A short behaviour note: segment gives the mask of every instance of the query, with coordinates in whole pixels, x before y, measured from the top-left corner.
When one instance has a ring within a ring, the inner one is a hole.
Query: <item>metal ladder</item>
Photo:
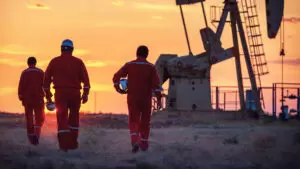
[[[261,89],[262,86],[261,81],[261,76],[268,74],[269,72],[267,65],[266,56],[265,57],[264,47],[262,39],[257,9],[256,0],[240,0],[240,6],[243,10],[240,12],[243,16],[246,29],[247,40],[248,42],[248,47],[252,65],[254,73],[256,78],[258,89]],[[265,107],[264,96],[263,98],[263,93],[264,92],[260,91],[260,99],[262,102],[263,107]]]

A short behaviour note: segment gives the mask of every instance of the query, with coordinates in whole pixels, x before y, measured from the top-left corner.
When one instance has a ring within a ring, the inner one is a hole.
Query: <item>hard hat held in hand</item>
[[[122,92],[127,93],[128,87],[128,83],[127,79],[120,79],[120,90],[121,88]]]
[[[52,111],[54,111],[56,108],[56,106],[54,102],[47,102],[46,105],[47,110]]]

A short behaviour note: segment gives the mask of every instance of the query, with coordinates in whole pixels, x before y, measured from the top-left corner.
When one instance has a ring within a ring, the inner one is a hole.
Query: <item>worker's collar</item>
[[[27,67],[32,68],[36,68],[36,66],[34,65],[30,65]]]
[[[143,57],[137,56],[137,60],[140,61],[146,61],[146,58]]]
[[[62,53],[61,51],[61,56],[72,56],[72,52],[68,51],[63,51]]]

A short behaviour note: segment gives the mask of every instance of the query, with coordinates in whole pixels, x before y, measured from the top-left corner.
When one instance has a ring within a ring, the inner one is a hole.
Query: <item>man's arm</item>
[[[152,72],[151,83],[152,90],[155,94],[155,95],[157,98],[159,108],[161,108],[162,105],[161,104],[162,92],[163,90],[160,84],[160,82],[156,68],[153,66]]]
[[[43,97],[45,96],[45,92],[43,87],[44,85],[45,72],[41,69],[39,70],[41,70],[41,74],[42,86],[42,90],[44,94]]]
[[[50,90],[50,87],[52,80],[53,73],[52,68],[53,70],[52,65],[53,67],[52,61],[51,61],[48,66],[44,74],[44,81],[43,88],[46,95],[46,98],[48,102],[51,102],[52,100],[51,98],[53,95]]]
[[[22,101],[24,98],[23,99],[24,95],[23,97],[24,91],[24,73],[23,71],[20,77],[18,88],[18,96],[20,101]]]
[[[120,80],[122,77],[126,77],[128,74],[128,66],[126,63],[124,66],[117,71],[114,75],[113,80],[114,86],[117,92],[122,93],[120,94],[124,94],[120,88],[119,86]]]
[[[88,97],[91,86],[90,87],[90,83],[89,76],[85,65],[82,61],[81,77],[81,80],[84,86],[83,87],[83,91],[82,100],[83,100],[82,102],[83,104],[87,102],[88,101]]]

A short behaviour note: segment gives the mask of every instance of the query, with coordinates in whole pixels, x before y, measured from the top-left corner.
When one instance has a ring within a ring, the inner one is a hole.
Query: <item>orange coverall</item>
[[[148,141],[150,130],[151,111],[152,105],[152,93],[155,92],[156,97],[161,98],[161,89],[159,80],[158,75],[156,69],[153,64],[149,63],[145,58],[139,57],[137,59],[127,63],[117,72],[115,74],[113,78],[113,84],[118,85],[121,78],[127,76],[128,82],[128,90],[127,101],[129,113],[129,126],[131,138],[131,144],[133,145],[139,143],[142,148],[148,148]]]
[[[44,122],[45,115],[44,110],[44,94],[43,87],[44,73],[41,69],[31,66],[23,71],[20,78],[18,89],[18,94],[19,98],[22,102],[23,106],[25,107],[25,111],[27,131],[27,135],[29,140],[31,144],[38,144],[39,136],[40,138],[41,128]]]
[[[81,59],[75,57],[69,52],[62,52],[62,55],[52,59],[47,68],[45,74],[44,89],[46,93],[46,99],[53,97],[50,91],[50,83],[53,82],[55,91],[55,99],[56,109],[58,128],[58,135],[59,147],[64,150],[71,149],[76,149],[78,146],[78,141],[77,143],[79,128],[79,114],[81,103],[81,94],[80,90],[82,89],[81,83],[84,83],[83,93],[87,95],[89,94],[90,87],[90,83],[88,73],[86,69],[85,65]]]

